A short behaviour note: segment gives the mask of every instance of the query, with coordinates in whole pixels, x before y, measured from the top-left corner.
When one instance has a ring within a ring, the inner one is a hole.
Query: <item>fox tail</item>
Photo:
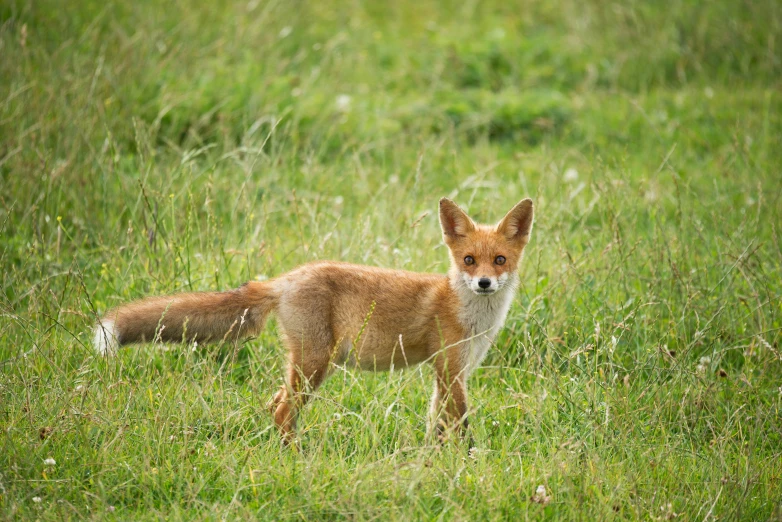
[[[94,347],[100,354],[113,354],[122,345],[140,342],[161,342],[239,340],[257,334],[263,327],[267,315],[277,306],[278,296],[269,282],[249,282],[234,290],[222,292],[185,293],[168,296],[148,298],[126,304],[109,311],[99,322],[94,331]]]

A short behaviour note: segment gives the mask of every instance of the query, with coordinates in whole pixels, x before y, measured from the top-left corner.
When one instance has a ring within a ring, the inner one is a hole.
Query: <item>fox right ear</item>
[[[452,201],[446,198],[442,198],[439,203],[440,209],[439,213],[441,226],[444,236],[448,239],[454,239],[465,236],[475,229],[475,225],[468,215]]]
[[[510,210],[497,226],[497,230],[501,233],[508,239],[512,241],[523,241],[526,245],[532,228],[534,211],[532,200],[528,198],[521,201]]]

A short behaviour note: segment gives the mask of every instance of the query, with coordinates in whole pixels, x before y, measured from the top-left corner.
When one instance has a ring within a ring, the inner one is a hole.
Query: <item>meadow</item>
[[[0,14],[0,519],[409,520],[782,520],[782,4],[776,1],[653,2],[588,0],[332,2],[194,1],[3,0]],[[535,200],[536,223],[520,273],[522,286],[490,355],[469,381],[474,449],[429,441],[424,430],[433,374],[427,366],[376,374],[338,368],[300,417],[301,451],[282,447],[265,404],[281,382],[284,358],[273,319],[259,337],[240,344],[133,346],[108,359],[93,352],[91,330],[98,316],[114,305],[151,294],[230,289],[250,280],[273,277],[311,260],[330,259],[419,271],[444,272],[449,265],[437,218],[437,201],[450,196],[482,222],[494,222],[524,196]]]

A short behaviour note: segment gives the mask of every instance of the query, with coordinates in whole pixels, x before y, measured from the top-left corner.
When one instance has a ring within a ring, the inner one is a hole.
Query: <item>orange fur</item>
[[[237,340],[259,333],[269,312],[276,313],[289,356],[286,381],[270,402],[270,409],[286,443],[294,439],[296,414],[307,399],[308,391],[317,388],[336,365],[345,364],[368,370],[386,370],[431,361],[437,374],[431,412],[440,432],[448,428],[463,432],[467,425],[467,376],[477,367],[504,320],[518,281],[516,272],[531,231],[533,215],[532,200],[526,199],[515,206],[497,226],[477,225],[454,203],[444,198],[440,202],[440,217],[444,240],[451,254],[451,269],[448,275],[424,274],[334,262],[312,262],[267,282],[250,282],[235,290],[216,293],[194,293],[144,299],[108,311],[96,330],[95,340],[97,349],[108,352],[120,345],[148,341],[206,341]]]

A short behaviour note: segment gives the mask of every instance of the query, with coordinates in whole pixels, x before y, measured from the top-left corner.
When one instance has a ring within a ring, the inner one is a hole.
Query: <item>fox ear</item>
[[[475,229],[475,225],[468,215],[452,201],[446,198],[442,198],[439,203],[440,209],[440,222],[443,233],[447,239],[455,239],[461,236],[464,236]]]
[[[533,221],[533,203],[531,199],[527,198],[515,205],[500,222],[497,226],[497,231],[505,236],[508,240],[522,240],[525,244],[528,240],[531,232]]]

